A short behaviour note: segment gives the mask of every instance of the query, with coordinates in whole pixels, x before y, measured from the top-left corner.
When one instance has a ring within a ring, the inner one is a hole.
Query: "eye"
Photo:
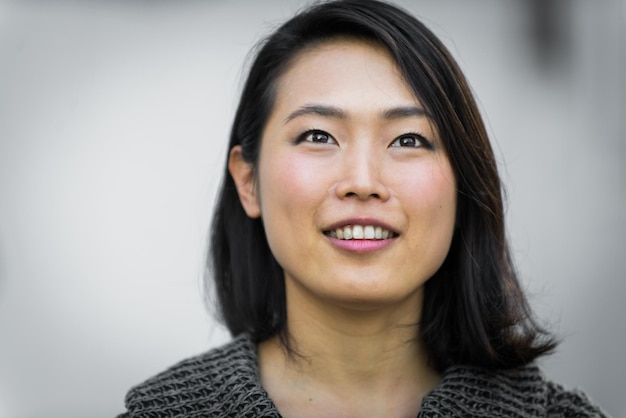
[[[296,143],[307,142],[313,143],[328,144],[337,144],[336,140],[328,133],[320,130],[310,130],[302,134],[297,138]]]
[[[422,147],[431,148],[431,145],[429,141],[421,135],[416,133],[411,133],[409,134],[404,134],[395,139],[390,145],[390,147],[400,147],[417,148]]]

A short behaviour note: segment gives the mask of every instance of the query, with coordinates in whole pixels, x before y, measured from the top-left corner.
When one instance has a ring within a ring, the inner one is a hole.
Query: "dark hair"
[[[491,368],[509,368],[525,364],[554,349],[557,343],[536,323],[516,275],[505,235],[502,189],[493,152],[483,123],[469,87],[462,72],[441,41],[418,20],[395,6],[375,0],[339,0],[315,5],[287,21],[261,44],[244,87],[231,131],[229,150],[240,143],[244,159],[253,164],[257,162],[263,130],[274,104],[277,81],[299,54],[306,49],[331,39],[350,37],[376,43],[388,50],[409,85],[430,116],[442,140],[457,180],[458,193],[457,224],[448,255],[440,269],[426,284],[419,336],[428,349],[433,366],[440,371],[454,364],[467,364]],[[283,272],[270,251],[261,219],[248,218],[241,205],[232,177],[226,168],[212,224],[210,262],[222,318],[232,335],[247,332],[257,342],[278,334],[287,345],[285,289]]]

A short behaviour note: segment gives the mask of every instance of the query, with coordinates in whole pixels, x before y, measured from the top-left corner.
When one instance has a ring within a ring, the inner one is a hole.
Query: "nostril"
[[[381,199],[381,195],[378,193],[364,193],[364,194],[356,192],[347,192],[344,197],[355,197],[359,199],[367,199],[372,198],[377,199]]]
[[[390,194],[384,182],[377,176],[371,175],[373,170],[366,171],[362,170],[347,175],[336,184],[335,192],[339,198],[348,198],[362,200],[374,199],[383,200],[387,200]]]

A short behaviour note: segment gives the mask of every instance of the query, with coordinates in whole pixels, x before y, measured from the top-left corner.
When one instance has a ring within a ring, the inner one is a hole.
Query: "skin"
[[[422,399],[437,383],[441,377],[427,365],[427,354],[417,337],[425,282],[439,269],[449,250],[456,217],[456,183],[445,150],[434,127],[386,51],[375,45],[351,40],[334,40],[303,51],[279,81],[275,105],[263,133],[257,169],[243,160],[240,147],[232,148],[229,165],[245,210],[250,217],[262,217],[271,250],[284,271],[287,296],[288,328],[300,357],[288,357],[275,337],[259,344],[259,365],[263,384],[283,416],[382,417],[415,417]],[[394,232],[394,237],[367,251],[344,246],[328,236],[329,228],[347,223],[382,223]]]

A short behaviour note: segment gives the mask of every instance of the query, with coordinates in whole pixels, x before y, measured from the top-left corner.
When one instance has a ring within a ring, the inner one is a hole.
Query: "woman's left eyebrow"
[[[424,108],[417,106],[402,106],[400,107],[396,107],[385,110],[382,114],[384,119],[399,119],[413,117],[423,117],[428,115]]]

